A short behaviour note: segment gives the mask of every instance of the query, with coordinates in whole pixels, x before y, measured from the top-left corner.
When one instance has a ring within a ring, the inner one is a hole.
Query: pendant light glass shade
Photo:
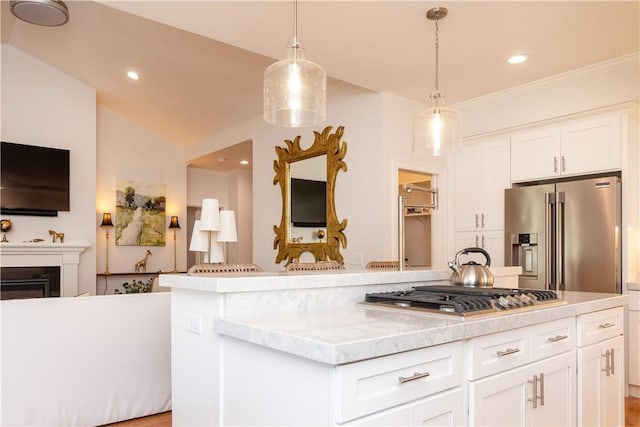
[[[447,16],[447,9],[443,7],[438,7],[429,10],[426,15],[427,19],[435,21],[435,90],[430,96],[431,103],[430,107],[417,113],[413,122],[413,153],[422,153],[428,150],[433,156],[440,156],[451,150],[460,147],[460,114],[455,110],[445,106],[443,93],[439,89],[439,31],[438,20]]]
[[[417,113],[413,122],[413,151],[418,154],[426,152],[430,152],[434,156],[440,156],[451,150],[457,149],[460,144],[460,137],[459,133],[460,123],[460,115],[456,110],[446,107],[441,100],[442,96],[436,97],[432,95],[432,106]]]
[[[317,125],[325,120],[326,112],[326,72],[318,65],[304,58],[303,50],[294,40],[289,46],[286,58],[271,65],[264,72],[264,120],[273,125],[285,127],[304,127]]]

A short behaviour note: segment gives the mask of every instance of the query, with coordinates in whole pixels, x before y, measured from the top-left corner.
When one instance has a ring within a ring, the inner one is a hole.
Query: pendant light
[[[428,10],[426,18],[435,22],[435,89],[430,96],[430,107],[421,111],[414,117],[413,130],[413,149],[415,153],[423,152],[427,147],[433,156],[439,156],[449,149],[459,146],[459,136],[460,116],[457,111],[445,106],[443,93],[439,89],[439,56],[439,20],[447,15],[448,10],[443,7],[438,7]]]
[[[273,125],[285,127],[306,127],[316,125],[324,121],[326,114],[326,72],[318,65],[304,58],[304,52],[298,41],[297,34],[297,0],[294,3],[294,26],[293,37],[288,46],[286,58],[271,65],[265,70],[264,77],[263,95],[264,111],[263,116],[265,121]]]

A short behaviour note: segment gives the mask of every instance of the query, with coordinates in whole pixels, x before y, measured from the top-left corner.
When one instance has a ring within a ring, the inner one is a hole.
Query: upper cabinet
[[[511,182],[518,182],[619,170],[621,166],[621,113],[616,113],[580,120],[562,125],[516,134],[511,139]]]

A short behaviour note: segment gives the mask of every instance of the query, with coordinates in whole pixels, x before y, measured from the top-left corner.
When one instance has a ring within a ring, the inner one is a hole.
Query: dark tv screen
[[[27,215],[57,215],[57,211],[69,211],[70,207],[69,197],[70,175],[70,154],[69,150],[12,143],[2,141],[0,148],[0,197],[2,214]]]
[[[326,181],[320,181],[291,178],[291,219],[294,226],[299,227],[326,227]]]

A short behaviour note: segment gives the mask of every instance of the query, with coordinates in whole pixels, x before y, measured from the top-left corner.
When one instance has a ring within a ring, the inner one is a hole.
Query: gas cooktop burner
[[[555,291],[530,289],[488,288],[472,288],[457,286],[420,286],[407,291],[401,291],[366,294],[365,303],[370,304],[456,315],[464,317],[495,314],[507,312],[534,309],[556,305],[566,304],[566,302],[558,297]]]

